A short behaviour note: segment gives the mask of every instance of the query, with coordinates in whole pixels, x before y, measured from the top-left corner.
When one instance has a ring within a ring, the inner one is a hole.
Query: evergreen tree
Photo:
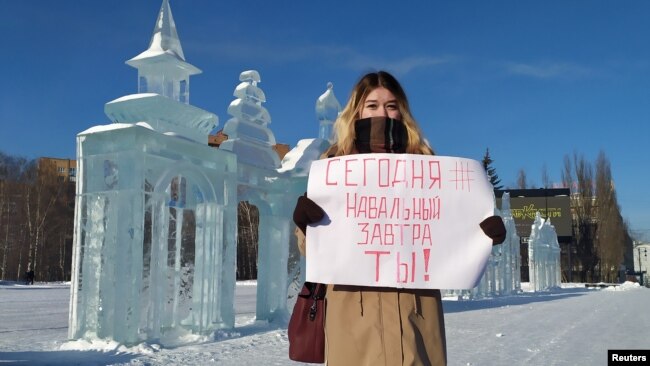
[[[500,184],[501,181],[496,172],[495,168],[490,165],[494,162],[490,156],[489,152],[489,148],[486,148],[486,152],[484,157],[482,161],[483,166],[488,176],[491,183],[495,189],[499,190],[504,187]]]

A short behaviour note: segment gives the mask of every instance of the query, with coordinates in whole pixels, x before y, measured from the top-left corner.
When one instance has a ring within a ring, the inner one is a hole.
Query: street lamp
[[[645,258],[644,261],[645,263],[647,260],[647,248],[643,247],[642,249],[640,245],[638,247],[637,245],[638,256],[639,268],[639,272],[641,280],[641,285],[644,285],[643,277],[644,272],[642,269],[641,254],[641,250],[643,249],[644,257]]]

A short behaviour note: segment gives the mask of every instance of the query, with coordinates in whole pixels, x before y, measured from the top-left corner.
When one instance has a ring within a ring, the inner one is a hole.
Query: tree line
[[[582,156],[574,153],[572,157],[565,155],[562,176],[563,185],[571,187],[571,205],[574,211],[573,229],[575,246],[580,265],[581,281],[586,282],[595,282],[599,281],[614,282],[618,279],[619,266],[626,262],[629,269],[632,265],[632,239],[629,233],[629,228],[622,216],[618,202],[610,163],[602,150],[593,164],[589,162]]]
[[[73,240],[75,189],[75,183],[58,174],[55,164],[47,159],[29,159],[9,155],[0,151],[0,280],[27,281],[27,272],[34,271],[35,281],[69,281],[71,277],[71,264]],[[257,207],[246,202],[239,202],[238,210],[237,279],[244,280],[257,278],[258,229],[259,217]],[[193,245],[193,233],[184,231],[183,244]]]
[[[0,152],[0,280],[24,281],[28,271],[34,271],[35,281],[69,281],[71,274],[71,261],[74,208],[74,182],[70,182],[58,174],[55,165],[46,159],[30,159],[12,156]]]
[[[25,273],[33,269],[36,281],[69,281],[71,274],[72,236],[73,229],[75,184],[58,175],[55,165],[44,159],[29,159],[12,156],[0,152],[0,280],[25,280]],[[563,185],[571,190],[574,244],[572,248],[573,268],[580,276],[578,280],[583,282],[616,281],[620,263],[632,264],[632,239],[618,204],[610,163],[602,151],[593,164],[577,153],[565,156],[561,177]],[[240,202],[238,212],[237,279],[253,279],[257,277],[258,230],[259,216],[257,208],[247,202]],[[483,162],[490,180],[497,190],[502,187],[491,157],[487,150]],[[521,169],[516,189],[528,189],[526,173]],[[542,176],[546,188],[549,183],[548,173],[543,169]],[[291,256],[297,256],[296,251],[292,249]]]

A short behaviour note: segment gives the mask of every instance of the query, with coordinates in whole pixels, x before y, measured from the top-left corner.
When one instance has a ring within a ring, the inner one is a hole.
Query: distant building
[[[642,284],[648,286],[649,281],[648,273],[650,273],[650,261],[648,255],[650,252],[650,243],[634,242],[633,251],[633,261],[634,271],[638,274],[643,273],[643,277]]]
[[[46,164],[50,164],[54,165],[57,174],[60,180],[70,182],[76,182],[76,160],[72,159],[67,159],[44,157],[38,159],[39,170]]]

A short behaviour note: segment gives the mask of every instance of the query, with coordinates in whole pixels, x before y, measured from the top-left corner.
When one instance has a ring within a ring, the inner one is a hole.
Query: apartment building
[[[48,165],[53,165],[58,175],[60,180],[71,182],[76,182],[76,160],[72,159],[65,159],[45,157],[41,157],[39,160],[39,168]]]

